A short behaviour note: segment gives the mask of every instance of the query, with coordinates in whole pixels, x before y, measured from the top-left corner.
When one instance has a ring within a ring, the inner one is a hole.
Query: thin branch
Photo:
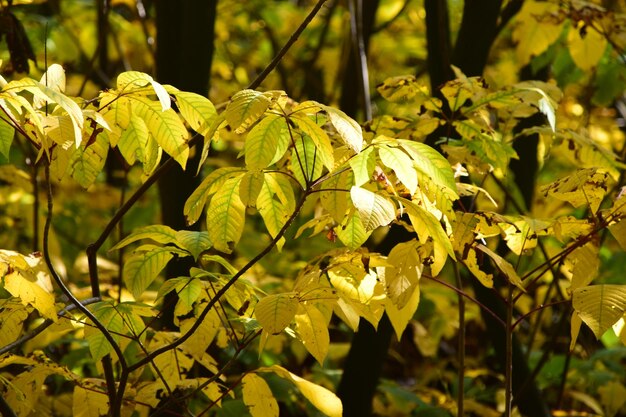
[[[84,306],[80,302],[69,289],[58,274],[51,260],[48,246],[49,242],[49,235],[52,221],[53,207],[53,202],[52,185],[50,179],[50,171],[49,164],[45,163],[45,178],[48,190],[47,194],[48,210],[44,227],[43,236],[43,257],[51,275],[55,282],[67,298],[86,316],[94,323],[114,350],[117,356],[123,370],[127,368],[126,362],[120,347],[105,326]],[[102,363],[106,379],[109,397],[110,400],[115,398],[116,392],[110,355],[107,355],[103,358]],[[120,413],[113,413],[114,417],[118,416]]]
[[[270,63],[256,78],[247,88],[250,89],[256,89],[276,67],[286,53],[297,40],[301,34],[318,12],[327,0],[319,0],[318,2],[296,30],[291,36],[287,42]]]
[[[458,292],[458,311],[459,323],[458,346],[458,368],[459,366],[457,385],[457,416],[464,416],[464,385],[465,357],[465,298]],[[461,291],[463,290],[461,275],[457,263],[453,263],[453,265],[456,281],[457,288]]]
[[[372,109],[369,82],[369,76],[363,29],[363,0],[349,0],[349,4],[351,24],[351,33],[355,60],[359,69],[359,76],[361,83],[364,117],[366,121],[372,120]]]
[[[477,305],[483,310],[490,315],[499,323],[504,327],[506,326],[504,321],[494,312],[475,298],[470,295],[462,290],[444,281],[439,279],[432,276],[426,275],[424,273],[423,277],[430,279],[444,286],[445,286],[471,301]]]

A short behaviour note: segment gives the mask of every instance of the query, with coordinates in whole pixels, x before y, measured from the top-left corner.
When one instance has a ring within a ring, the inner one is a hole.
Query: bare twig
[[[297,40],[301,34],[318,12],[327,0],[319,0],[310,13],[306,17],[301,24],[291,36],[285,45],[281,49],[271,62],[256,78],[247,88],[250,89],[256,89],[276,67],[286,53]]]

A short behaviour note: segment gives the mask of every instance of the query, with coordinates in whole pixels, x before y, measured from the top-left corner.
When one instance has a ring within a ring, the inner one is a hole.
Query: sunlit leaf
[[[224,167],[215,170],[210,173],[193,192],[187,200],[184,207],[184,212],[188,226],[194,223],[200,218],[207,200],[214,193],[229,179],[237,175],[243,175],[244,173],[242,169],[234,167]]]
[[[354,173],[355,183],[356,186],[360,186],[370,181],[376,166],[376,161],[373,147],[367,147],[360,153],[351,158],[349,162],[351,168]]]
[[[308,400],[320,411],[329,417],[341,417],[343,414],[343,407],[341,401],[337,396],[327,389],[306,380],[296,375],[277,365],[272,365],[274,366],[257,369],[257,372],[272,372],[283,378],[293,382],[304,396]]]
[[[295,294],[288,293],[284,294],[273,294],[263,298],[256,304],[255,311],[255,316],[264,330],[271,334],[278,334],[284,330],[292,321],[298,309],[299,302]]]
[[[278,150],[281,136],[286,135],[286,128],[285,119],[281,116],[270,114],[264,118],[252,128],[246,137],[244,149],[246,165],[250,170],[259,169],[263,169],[269,166],[274,160]]]
[[[257,91],[247,89],[235,93],[232,97],[224,112],[224,116],[231,128],[238,133],[242,133],[251,125],[256,122],[272,103],[271,96]]]
[[[572,26],[569,30],[567,38],[569,52],[573,60],[579,68],[584,71],[588,71],[597,66],[607,46],[607,41],[604,35],[598,32],[592,25],[588,25],[581,21],[579,27]]]
[[[172,252],[167,248],[151,246],[149,250],[145,251],[137,251],[125,262],[123,270],[124,282],[135,298],[137,300],[164,268],[173,257]]]
[[[337,222],[342,222],[344,218],[349,205],[349,190],[351,185],[351,176],[349,172],[344,172],[338,175],[335,175],[323,183],[323,189],[329,189],[329,191],[320,191],[320,202],[322,206],[332,217]]]
[[[242,386],[242,390],[243,400],[247,407],[252,417],[279,417],[279,409],[278,404],[265,380],[253,372],[244,375],[241,382]]]
[[[381,226],[385,226],[392,222],[396,217],[396,211],[393,203],[382,195],[379,195],[363,188],[353,186],[350,191],[351,199],[362,221],[366,231],[371,231]]]
[[[331,122],[347,146],[348,145],[356,154],[362,151],[364,141],[361,128],[359,124],[340,110],[327,106],[322,106],[328,115]]]
[[[419,280],[423,269],[423,263],[416,247],[420,244],[415,240],[410,241],[397,244],[390,252],[387,260],[390,266],[385,268],[385,282],[386,292],[390,300],[400,311],[404,308],[414,295],[415,289],[419,284]]]
[[[184,249],[188,250],[194,258],[197,261],[201,253],[210,248],[212,244],[207,231],[199,231],[181,230],[175,233],[175,237],[177,245]]]
[[[13,141],[14,133],[14,128],[3,119],[5,118],[0,118],[0,155],[1,155],[8,160],[10,148]]]
[[[217,114],[216,110],[210,100],[205,97],[195,93],[189,92],[177,91],[173,94],[176,99],[176,104],[181,114],[185,120],[193,130],[201,134],[205,134],[208,130],[213,122],[216,118]]]
[[[418,183],[417,174],[413,166],[413,162],[405,152],[400,149],[393,147],[382,145],[378,148],[379,155],[383,164],[394,171],[399,180],[402,182],[412,196],[416,192]]]
[[[307,303],[301,303],[295,316],[296,331],[300,339],[309,353],[322,365],[328,353],[329,345],[330,341],[328,329],[328,323],[326,319],[319,309],[314,306]]]
[[[319,157],[321,158],[324,165],[330,170],[332,170],[334,166],[333,148],[329,137],[325,131],[313,120],[306,116],[302,116],[294,115],[289,119],[297,125],[299,129],[311,139],[317,148]]]
[[[227,179],[219,189],[217,189],[210,202],[207,211],[207,229],[210,239],[213,243],[215,249],[225,253],[231,253],[233,245],[237,244],[242,234],[245,220],[245,207],[239,195],[239,188],[242,177],[241,175]]]
[[[151,225],[142,227],[137,229],[110,249],[110,251],[116,250],[126,246],[131,243],[144,239],[149,239],[159,243],[166,244],[175,242],[177,239],[176,231],[169,227],[170,226],[156,224],[158,225]]]
[[[243,177],[239,186],[239,193],[243,204],[249,207],[255,207],[256,205],[259,194],[264,183],[264,176],[263,172],[259,171],[248,171]]]
[[[341,224],[335,227],[335,232],[342,243],[347,247],[354,250],[362,246],[371,234],[371,231],[367,231],[364,226],[360,216],[353,210],[350,214],[345,217]]]
[[[577,169],[577,171],[550,184],[542,187],[542,192],[545,197],[550,196],[569,203],[575,207],[579,207],[583,205],[588,205],[594,214],[597,211],[608,190],[608,186],[609,174],[605,171],[592,168]]]

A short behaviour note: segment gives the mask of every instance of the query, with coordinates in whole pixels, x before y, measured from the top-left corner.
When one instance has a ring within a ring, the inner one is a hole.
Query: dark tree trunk
[[[214,46],[213,40],[216,15],[217,0],[188,0],[181,2],[166,0],[157,0],[155,1],[157,17],[156,79],[161,83],[173,85],[181,90],[194,92],[204,96],[208,95],[211,68]],[[158,186],[159,190],[163,224],[178,230],[187,228],[183,213],[184,202],[199,184],[200,178],[195,175],[199,153],[197,153],[188,160],[186,171],[177,164],[159,180]],[[174,260],[168,265],[167,272],[168,277],[186,276],[193,262],[188,258],[180,260]],[[165,308],[162,324],[167,327],[173,327],[173,308]],[[165,304],[170,304],[175,301],[166,297]],[[198,229],[197,223],[192,229]]]

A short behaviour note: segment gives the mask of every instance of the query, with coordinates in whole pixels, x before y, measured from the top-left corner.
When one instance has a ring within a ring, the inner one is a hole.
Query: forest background
[[[624,275],[626,240],[624,169],[626,4],[621,0],[573,1],[491,0],[354,0],[284,1],[0,0],[0,338],[0,412],[6,416],[286,415],[405,416],[626,416],[626,286]]]

